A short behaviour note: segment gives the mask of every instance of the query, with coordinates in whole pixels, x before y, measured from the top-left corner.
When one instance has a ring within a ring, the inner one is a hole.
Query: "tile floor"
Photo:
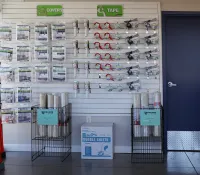
[[[5,162],[5,170],[0,173],[0,175],[187,175],[196,175],[200,174],[200,153],[190,153],[168,152],[165,163],[155,164],[132,164],[130,160],[130,154],[115,154],[115,160],[80,160],[80,153],[74,153],[64,161],[62,164],[59,159],[55,158],[47,158],[41,157],[37,159],[33,162],[30,161],[31,156],[29,152],[7,152],[7,158]]]

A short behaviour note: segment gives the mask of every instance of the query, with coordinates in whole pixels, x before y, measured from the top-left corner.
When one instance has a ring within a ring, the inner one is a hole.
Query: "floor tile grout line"
[[[194,169],[197,175],[199,175],[199,174],[196,169],[189,157],[187,153],[188,152],[184,152],[190,162]]]

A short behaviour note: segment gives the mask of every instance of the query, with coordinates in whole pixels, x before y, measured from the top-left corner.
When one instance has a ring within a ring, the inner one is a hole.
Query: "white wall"
[[[78,58],[74,58],[72,54],[68,54],[65,64],[68,69],[68,82],[65,84],[36,84],[34,83],[31,85],[33,89],[33,104],[38,104],[39,92],[70,92],[70,101],[73,105],[72,136],[73,151],[80,151],[80,127],[86,120],[86,116],[92,116],[92,122],[115,122],[115,133],[114,137],[115,141],[115,152],[130,152],[131,140],[130,134],[131,125],[130,114],[130,110],[132,102],[132,95],[126,90],[122,92],[108,92],[104,89],[99,89],[97,84],[101,81],[103,88],[108,84],[107,80],[99,80],[98,77],[99,72],[95,70],[91,70],[91,74],[88,76],[91,83],[92,92],[88,98],[86,98],[83,88],[83,84],[81,84],[81,91],[77,98],[74,97],[73,84],[74,79],[73,76],[72,61],[76,59],[80,62],[84,63],[84,54],[79,54]],[[121,22],[133,18],[138,18],[143,20],[157,17],[160,21],[160,7],[159,3],[153,3],[149,2],[145,3],[124,2],[124,16],[121,18],[111,18],[107,19],[103,18],[97,18],[96,11],[97,4],[102,2],[63,2],[61,3],[57,2],[53,4],[62,4],[64,9],[64,15],[61,17],[37,17],[36,12],[36,5],[45,3],[26,2],[28,3],[12,2],[3,2],[2,21],[13,26],[13,38],[15,38],[15,29],[16,23],[26,23],[32,26],[32,34],[35,23],[41,22],[45,23],[46,22],[50,23],[55,22],[55,20],[62,22],[66,22],[69,29],[67,34],[68,40],[67,47],[72,47],[72,42],[74,39],[73,35],[72,22],[74,19],[78,19],[82,28],[80,34],[76,37],[81,43],[88,39],[92,42],[94,42],[92,31],[87,38],[84,37],[83,20],[85,18],[89,19],[91,23],[98,21],[104,22],[108,21],[113,22]],[[15,124],[13,125],[4,125],[4,140],[7,150],[30,150],[30,124]],[[153,103],[152,93],[156,91],[162,90],[162,81],[158,76],[158,79],[147,79],[145,75],[141,76],[142,91],[148,91],[151,93],[150,98],[150,103]],[[81,82],[88,81],[88,79],[84,78],[84,71],[82,68],[77,79]],[[14,83],[1,86],[6,87],[12,86],[16,87],[20,85],[19,83]],[[8,43],[3,44],[16,47],[17,42],[12,42],[12,44]],[[145,67],[147,62],[144,60],[140,62],[140,66]],[[128,66],[126,60],[120,61],[124,66]],[[139,31],[141,36],[146,35],[144,30]],[[95,61],[91,54],[89,60],[91,63]],[[161,37],[161,26],[159,25],[158,33]],[[136,80],[136,77],[134,77],[127,81]],[[161,45],[156,46],[159,48],[161,54]],[[153,66],[153,61],[148,64]],[[108,4],[111,2],[104,2],[104,4]],[[14,61],[14,65],[19,64]],[[137,63],[133,61],[133,66]],[[33,34],[30,38],[34,39]],[[83,68],[83,64],[79,67]],[[31,66],[31,63],[26,65]],[[124,83],[127,82],[125,79]],[[122,4],[121,2],[117,4]]]

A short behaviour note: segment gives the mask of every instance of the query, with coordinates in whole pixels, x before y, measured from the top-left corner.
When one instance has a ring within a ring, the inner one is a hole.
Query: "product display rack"
[[[131,162],[134,163],[163,163],[164,161],[164,141],[163,137],[164,137],[163,133],[164,129],[162,114],[163,110],[162,107],[156,109],[154,108],[133,108],[133,106],[132,105],[131,112]],[[139,123],[137,123],[134,119],[134,113],[137,112],[140,116],[140,111],[144,109],[145,110],[151,111],[158,110],[160,111],[160,126],[143,126]]]
[[[31,133],[32,136],[31,141],[31,160],[33,161],[37,159],[39,157],[59,157],[62,162],[71,154],[71,104],[70,104],[63,107],[55,108],[53,108],[58,110],[59,122],[59,124],[54,126],[50,125],[40,125],[36,124],[38,123],[37,113],[38,109],[43,109],[45,108],[36,107],[32,107],[32,112]],[[41,126],[44,127],[42,131],[40,129]],[[53,133],[54,134],[49,134],[49,132]],[[40,131],[41,132],[43,132],[41,135]]]

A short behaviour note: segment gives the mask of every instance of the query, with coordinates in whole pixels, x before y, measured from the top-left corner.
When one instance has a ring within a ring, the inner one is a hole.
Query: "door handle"
[[[168,82],[168,87],[174,87],[178,85],[171,82]]]

